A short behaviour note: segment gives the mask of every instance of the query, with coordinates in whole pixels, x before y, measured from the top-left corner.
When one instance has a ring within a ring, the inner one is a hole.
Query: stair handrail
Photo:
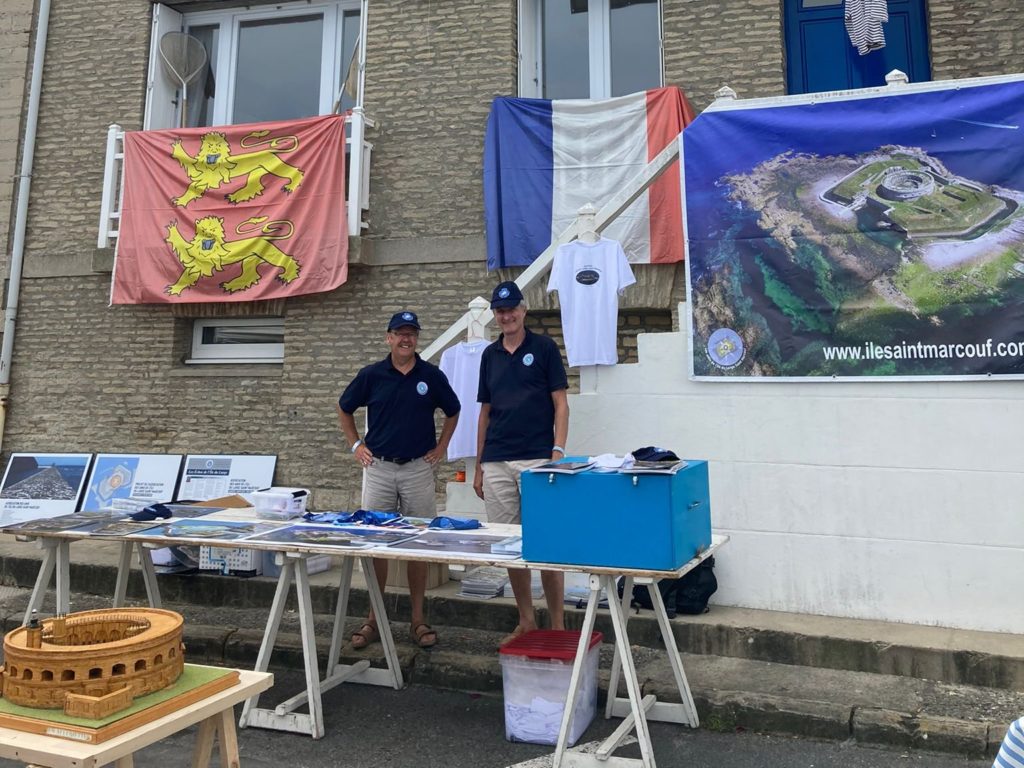
[[[663,174],[679,156],[679,140],[675,136],[642,170],[597,212],[594,222],[594,230],[599,234],[613,222]],[[550,270],[557,248],[577,238],[579,227],[579,220],[575,220],[514,280],[524,293]],[[429,361],[439,356],[443,350],[458,339],[467,331],[472,313],[468,310],[456,320],[421,352],[421,358]],[[479,320],[486,327],[493,319],[493,312],[488,309],[479,315]]]

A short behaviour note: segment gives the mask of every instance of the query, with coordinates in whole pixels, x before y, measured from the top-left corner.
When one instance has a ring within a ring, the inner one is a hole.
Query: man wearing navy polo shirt
[[[421,359],[416,352],[420,327],[416,314],[406,311],[395,314],[388,323],[386,341],[391,353],[382,360],[361,369],[339,398],[338,411],[342,430],[364,472],[362,507],[367,510],[397,511],[406,516],[433,517],[436,513],[434,467],[444,456],[457,424],[460,404],[445,375],[435,366]],[[411,602],[411,640],[424,649],[435,645],[438,634],[425,622],[423,608],[428,564],[408,562],[407,571]],[[362,648],[379,639],[377,622],[371,609],[368,619],[352,637],[353,648]],[[360,440],[353,413],[362,406],[367,408],[367,434]],[[383,593],[387,575],[387,560],[375,559],[374,565],[376,577]],[[434,411],[439,408],[446,414],[439,439],[436,434]]]
[[[550,338],[532,333],[523,326],[527,308],[517,283],[509,281],[499,284],[494,290],[490,304],[502,333],[481,355],[478,397],[481,407],[478,424],[478,460],[473,489],[484,500],[488,521],[519,524],[520,520],[521,472],[548,461],[563,458],[568,428],[567,377],[558,347]],[[503,644],[537,627],[531,593],[530,575],[528,569],[509,569],[509,577],[519,612],[519,623]],[[552,629],[564,629],[564,577],[560,571],[540,571]]]

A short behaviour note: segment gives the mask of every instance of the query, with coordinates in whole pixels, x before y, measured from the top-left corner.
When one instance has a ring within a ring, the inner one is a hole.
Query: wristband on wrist
[[[561,453],[565,456],[565,449],[562,447],[558,445],[554,445],[552,448],[552,452],[556,451]]]
[[[352,445],[351,450],[352,453],[355,453],[359,446],[363,444],[363,440],[359,439]]]

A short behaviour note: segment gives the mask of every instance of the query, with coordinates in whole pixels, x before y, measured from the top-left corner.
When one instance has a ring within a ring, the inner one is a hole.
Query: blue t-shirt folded
[[[482,527],[479,520],[472,518],[463,518],[447,516],[438,516],[433,519],[428,527],[435,529],[466,530],[476,529]]]

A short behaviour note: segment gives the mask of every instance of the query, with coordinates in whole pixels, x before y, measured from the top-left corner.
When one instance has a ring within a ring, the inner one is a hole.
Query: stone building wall
[[[106,128],[113,121],[131,129],[142,124],[151,11],[148,0],[70,0],[53,4],[28,236],[28,249],[12,375],[11,404],[2,451],[254,452],[278,454],[277,483],[312,488],[316,508],[347,507],[358,502],[359,476],[339,432],[334,406],[341,388],[361,366],[385,356],[384,324],[392,312],[411,307],[424,318],[423,347],[463,313],[472,296],[487,295],[499,278],[484,267],[481,162],[485,121],[492,97],[516,90],[516,2],[464,3],[454,1],[372,0],[370,7],[366,108],[375,121],[368,240],[381,258],[351,267],[349,283],[332,293],[287,300],[283,366],[187,366],[182,363],[191,323],[165,307],[107,307],[110,273],[93,270]],[[664,0],[666,82],[682,86],[698,109],[710,102],[716,89],[727,83],[745,97],[779,95],[785,90],[780,0]],[[1013,0],[931,2],[933,60],[936,79],[1024,70],[1024,43]],[[10,77],[0,84],[0,173],[13,174],[20,110],[10,111],[11,95],[24,91],[31,0],[9,0],[0,11],[0,68]],[[633,302],[620,319],[620,357],[633,361],[637,332],[671,328],[671,308],[681,294],[681,269],[664,268],[647,283],[673,283],[656,302]],[[532,301],[535,328],[560,339],[560,324],[551,305]],[[6,239],[11,186],[0,182],[0,239]]]
[[[33,0],[9,0],[0,5],[0,264],[6,265],[10,249],[9,236],[13,222],[13,206],[18,182],[16,175],[19,171],[23,106],[27,97],[26,88],[33,22]]]

